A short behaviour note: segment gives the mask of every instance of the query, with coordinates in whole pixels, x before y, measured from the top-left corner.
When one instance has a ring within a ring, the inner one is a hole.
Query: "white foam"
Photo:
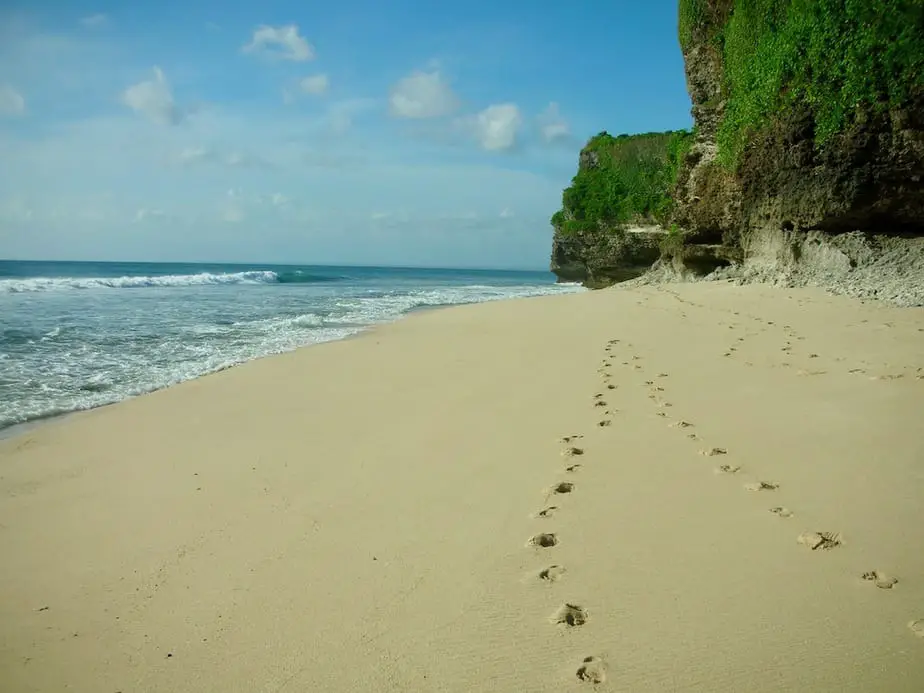
[[[155,287],[194,286],[214,284],[269,284],[278,282],[278,275],[271,271],[247,271],[235,273],[202,273],[187,275],[133,276],[111,277],[59,277],[55,278],[39,277],[24,279],[0,279],[0,293],[23,293],[70,290],[133,288]]]

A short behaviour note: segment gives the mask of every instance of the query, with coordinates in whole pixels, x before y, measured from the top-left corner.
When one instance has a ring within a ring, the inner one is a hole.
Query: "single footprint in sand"
[[[562,455],[566,457],[580,456],[584,454],[584,450],[582,448],[574,447],[569,447],[562,452]]]
[[[550,618],[553,623],[560,624],[564,624],[570,627],[582,626],[586,623],[588,618],[586,610],[577,605],[566,603],[561,606],[556,611]]]
[[[576,672],[577,678],[583,682],[597,685],[605,682],[606,678],[606,666],[602,659],[594,656],[589,656],[584,658],[583,662]],[[924,632],[924,621],[922,621],[922,632]]]
[[[527,546],[546,548],[554,547],[558,542],[557,534],[552,533],[540,533],[530,538],[527,543]]]
[[[607,419],[606,419],[599,421],[597,424],[598,427],[607,427],[612,425],[612,421]]]
[[[669,427],[674,428],[688,428],[693,426],[693,424],[683,420],[680,420],[669,424]]]
[[[593,396],[595,400],[599,400],[603,398],[605,394],[601,393],[597,393]]]
[[[574,484],[570,482],[560,482],[553,485],[550,489],[551,494],[566,494],[571,493],[574,489]]]
[[[567,467],[566,468],[566,472],[572,473],[576,472],[580,469],[582,465],[580,464],[574,464]]]
[[[656,415],[660,417],[665,417],[667,416],[666,412],[660,411],[656,412]]]
[[[869,571],[862,574],[862,579],[864,580],[873,582],[878,588],[885,589],[891,589],[898,583],[898,579],[879,571]]]
[[[536,513],[536,518],[549,518],[558,510],[557,506],[552,505],[547,507]]]
[[[651,386],[655,384],[656,383],[652,380],[649,380],[645,381],[645,383],[646,385]]]
[[[657,377],[661,378],[668,377],[669,377],[669,374],[667,373],[659,373]]]
[[[907,625],[911,632],[918,637],[924,638],[924,619],[911,620]]]
[[[557,565],[551,565],[540,571],[538,574],[539,579],[549,582],[559,581],[566,571],[564,567]]]
[[[787,508],[782,506],[775,506],[777,507],[770,508],[769,511],[770,512],[777,515],[782,518],[789,518],[793,516],[793,512]]]
[[[713,447],[714,448],[700,450],[698,454],[705,456],[715,456],[728,454],[726,448]]]
[[[841,545],[843,542],[839,533],[833,532],[804,532],[797,537],[797,542],[807,547],[812,550],[829,550]]]
[[[716,468],[716,473],[735,474],[741,470],[741,466],[722,465]]]
[[[694,433],[688,433],[687,437],[692,440],[697,441],[701,440],[700,436],[698,434]]]
[[[559,442],[564,443],[569,443],[575,440],[583,438],[583,435],[579,434],[574,434],[566,436],[559,439]]]
[[[759,482],[750,483],[746,484],[744,488],[749,491],[771,491],[779,489],[779,484],[775,482],[757,481]]]
[[[597,400],[594,404],[595,407],[603,407],[608,406],[606,402],[602,400]]]

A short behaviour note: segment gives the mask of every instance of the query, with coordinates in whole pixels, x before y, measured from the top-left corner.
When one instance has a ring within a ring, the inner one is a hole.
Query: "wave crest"
[[[177,275],[105,277],[38,277],[23,279],[0,279],[0,293],[20,293],[107,288],[114,289],[186,286],[241,284],[310,283],[337,281],[338,277],[327,277],[296,272],[284,272],[280,274],[269,270],[255,270],[233,273],[214,273],[204,272],[195,274]]]

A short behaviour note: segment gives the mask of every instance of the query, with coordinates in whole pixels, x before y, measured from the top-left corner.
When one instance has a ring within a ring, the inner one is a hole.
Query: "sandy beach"
[[[0,689],[5,691],[277,693],[360,691],[909,691],[924,691],[924,310],[883,307],[814,291],[712,283],[614,290],[473,305],[425,312],[350,339],[264,359],[0,440]]]

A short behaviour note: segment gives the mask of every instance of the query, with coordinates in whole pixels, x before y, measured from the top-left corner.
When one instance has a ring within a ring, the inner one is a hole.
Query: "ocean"
[[[345,338],[373,325],[389,322],[420,308],[580,291],[579,286],[554,284],[554,276],[547,272],[268,265],[0,261],[0,429],[59,415],[109,404],[251,360],[317,343]]]

